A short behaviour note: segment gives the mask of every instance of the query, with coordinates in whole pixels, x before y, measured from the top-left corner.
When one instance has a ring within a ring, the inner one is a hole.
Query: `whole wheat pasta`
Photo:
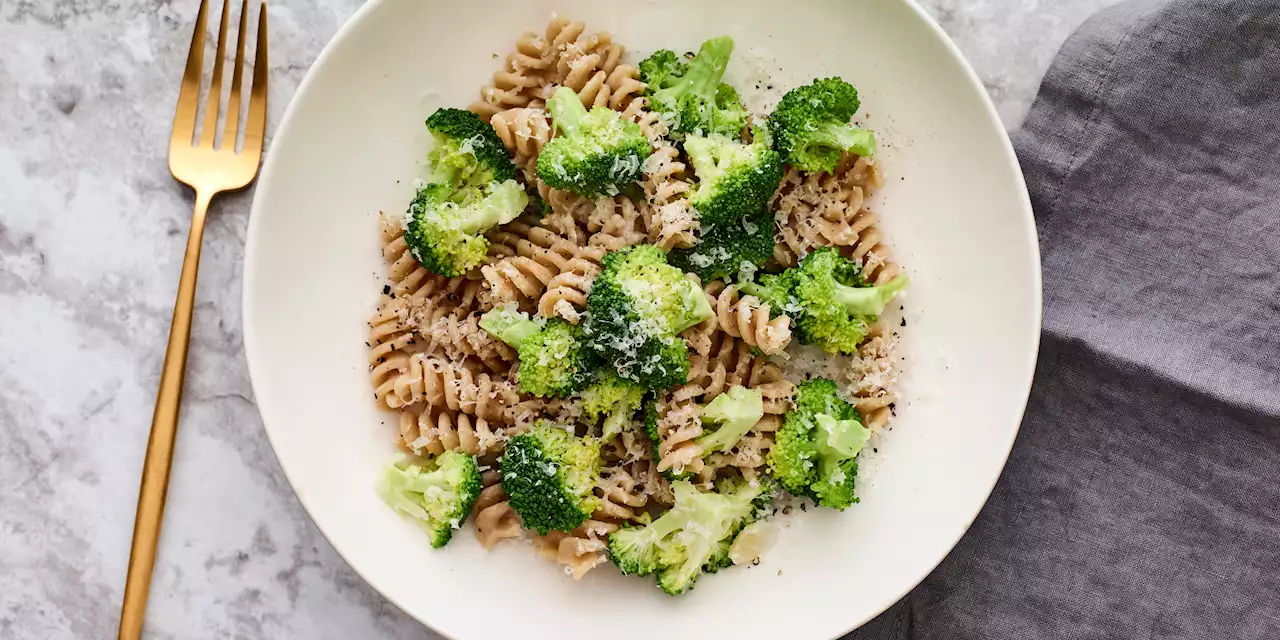
[[[587,229],[591,233],[587,244],[610,251],[615,251],[626,247],[644,243],[647,237],[647,232],[641,207],[625,196],[615,196],[598,199],[592,212],[587,221]]]
[[[543,556],[565,566],[566,573],[576,580],[581,578],[592,569],[607,561],[606,536],[620,527],[616,524],[592,518],[586,521],[577,528],[570,532],[550,531],[546,536],[532,535],[535,547]]]
[[[514,386],[504,380],[496,380],[486,373],[475,373],[462,365],[418,354],[409,357],[408,370],[393,380],[389,390],[379,389],[379,394],[390,409],[425,401],[429,405],[476,416],[491,421],[501,422],[507,419],[503,409],[518,402],[519,395]]]
[[[505,448],[506,438],[519,432],[519,428],[491,424],[485,419],[436,407],[411,407],[400,410],[400,436],[402,443],[416,454],[438,455],[446,451],[458,451],[474,455],[484,455],[501,452]]]
[[[715,312],[715,320],[719,328],[730,336],[741,339],[747,344],[757,348],[766,355],[781,353],[791,341],[790,318],[784,315],[771,319],[771,306],[752,296],[740,297],[737,287],[717,280],[706,284],[705,292]]]
[[[649,241],[666,251],[676,248],[693,246],[698,228],[698,221],[689,203],[688,196],[691,186],[683,177],[687,170],[686,165],[680,159],[678,150],[671,143],[663,142],[653,152],[645,162],[641,182],[646,198],[644,210]]]
[[[552,136],[552,132],[549,115],[545,109],[539,108],[522,107],[505,110],[497,113],[490,118],[491,124],[511,155],[514,162],[518,167],[524,168],[535,162],[538,154]]]
[[[418,330],[426,344],[424,352],[428,354],[441,354],[446,360],[457,361],[473,359],[483,364],[488,371],[497,374],[505,374],[517,360],[516,350],[492,336],[479,326],[480,312],[473,312],[461,317],[454,313],[445,314],[433,319],[428,323],[418,325]]]
[[[509,108],[524,107],[539,99],[540,90],[546,84],[552,63],[550,46],[547,41],[531,31],[522,35],[517,41],[515,51],[506,57],[503,69],[493,75],[492,84],[481,89],[479,100],[468,107],[472,111],[484,117],[489,117],[498,112]]]
[[[559,272],[547,281],[546,291],[540,296],[538,304],[538,313],[545,317],[560,317],[573,323],[579,322],[582,313],[585,309],[592,282],[600,269],[600,263],[606,253],[602,247],[589,246],[576,249],[571,259],[561,266]]]
[[[778,230],[774,258],[781,266],[794,266],[800,257],[822,246],[840,246],[845,256],[858,261],[863,265],[863,278],[876,284],[886,282],[900,272],[900,268],[891,258],[891,254],[876,223],[876,216],[864,207],[866,197],[883,184],[879,166],[870,160],[853,155],[846,155],[833,173],[804,174],[789,167],[773,200]]]
[[[487,549],[491,549],[503,540],[517,538],[523,536],[523,524],[517,512],[511,507],[507,495],[500,482],[500,476],[497,471],[492,470],[482,473],[482,482],[483,488],[473,507],[473,519],[477,540]]]

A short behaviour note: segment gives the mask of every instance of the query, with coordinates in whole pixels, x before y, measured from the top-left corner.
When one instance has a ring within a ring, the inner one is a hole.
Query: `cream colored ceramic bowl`
[[[1040,327],[1040,271],[1031,209],[1016,158],[986,93],[953,44],[919,9],[903,0],[496,1],[372,0],[332,39],[308,74],[277,131],[256,190],[244,267],[245,343],[255,394],[270,441],[297,495],[328,540],[364,579],[406,612],[447,636],[458,638],[782,638],[798,640],[836,637],[880,613],[925,577],[951,549],[984,505],[1014,441],[1032,377]],[[728,33],[738,41],[739,60],[765,61],[779,84],[790,87],[821,76],[840,75],[859,87],[868,124],[879,132],[887,184],[874,201],[891,243],[912,276],[901,353],[904,357],[898,418],[860,474],[861,504],[844,513],[813,510],[787,520],[779,542],[759,566],[706,577],[686,597],[668,598],[650,580],[624,577],[604,566],[577,583],[523,544],[508,544],[486,554],[466,527],[445,550],[430,550],[420,530],[385,507],[372,490],[378,472],[392,454],[394,425],[375,407],[367,370],[366,323],[378,296],[381,271],[377,211],[404,209],[428,145],[422,121],[435,107],[468,105],[523,30],[541,30],[554,10],[588,22],[643,55],[656,48],[694,49],[704,38]]]

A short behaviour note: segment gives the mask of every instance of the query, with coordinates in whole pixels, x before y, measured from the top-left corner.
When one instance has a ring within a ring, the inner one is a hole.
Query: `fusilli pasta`
[[[667,251],[695,245],[700,228],[690,200],[696,177],[662,118],[651,107],[638,66],[623,59],[627,50],[607,32],[589,32],[585,23],[555,15],[542,34],[525,32],[470,110],[489,122],[517,168],[530,202],[518,219],[485,231],[490,247],[481,268],[451,279],[423,269],[408,248],[402,217],[382,215],[380,232],[387,284],[369,325],[370,369],[377,404],[396,413],[399,445],[421,457],[451,453],[471,455],[481,471],[481,491],[471,513],[477,539],[486,549],[526,534],[520,514],[512,507],[497,470],[510,437],[546,420],[582,437],[599,438],[601,472],[590,487],[599,504],[580,527],[529,537],[537,550],[577,579],[608,560],[607,536],[621,527],[643,525],[674,504],[671,471],[690,479],[699,491],[713,491],[721,477],[760,480],[796,389],[779,364],[798,380],[797,359],[804,348],[791,346],[792,318],[725,281],[699,282],[713,315],[680,334],[690,351],[687,382],[667,389],[648,390],[645,402],[657,402],[656,443],[639,415],[629,417],[619,434],[601,435],[618,425],[596,416],[589,392],[544,399],[520,391],[518,351],[479,326],[483,314],[503,304],[531,315],[538,322],[555,317],[579,324],[586,316],[591,290],[607,253],[647,242]],[[867,282],[881,284],[900,274],[866,201],[882,183],[881,168],[871,159],[847,154],[832,173],[803,173],[789,167],[770,203],[777,225],[771,269],[793,266],[816,247],[833,246],[860,265]],[[537,176],[537,157],[558,133],[545,102],[560,86],[575,90],[584,106],[609,108],[640,127],[653,151],[642,167],[638,190],[593,199],[550,187]],[[894,412],[894,349],[898,338],[879,321],[871,323],[855,354],[833,356],[831,377],[844,376],[844,391],[870,429],[883,430]],[[702,422],[706,405],[736,385],[760,391],[765,414],[738,441],[706,451],[697,439],[718,425]],[[502,331],[514,343],[524,333]]]

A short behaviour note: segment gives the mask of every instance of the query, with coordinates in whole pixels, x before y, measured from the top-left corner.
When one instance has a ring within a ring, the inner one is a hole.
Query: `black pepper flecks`
[[[901,327],[906,327],[907,325],[907,321],[905,317],[901,319],[900,324]]]
[[[386,295],[390,293],[391,289],[390,285],[384,285],[383,290],[383,294]]]

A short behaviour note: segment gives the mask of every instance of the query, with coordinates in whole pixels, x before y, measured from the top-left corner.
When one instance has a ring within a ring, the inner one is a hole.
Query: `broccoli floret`
[[[442,547],[450,541],[453,532],[468,516],[481,490],[481,476],[476,459],[472,456],[457,452],[446,452],[433,459],[426,459],[400,454],[385,471],[377,486],[377,490],[384,502],[404,516],[413,519],[428,533],[431,545],[436,548]]]
[[[589,113],[573,90],[561,86],[552,96],[547,105],[558,135],[544,146],[537,158],[537,171],[539,178],[551,187],[568,190],[587,197],[618,194],[621,188],[636,181],[641,174],[644,161],[653,150],[638,124],[623,119],[619,112],[603,107],[595,107]]]
[[[844,258],[834,247],[824,247],[806,256],[798,266],[777,276],[763,276],[758,283],[749,283],[739,288],[742,292],[769,302],[774,313],[785,313],[793,318],[797,336],[803,344],[816,344],[829,353],[853,353],[865,336],[868,323],[877,317],[888,303],[908,286],[910,280],[904,273],[881,285],[870,286],[862,279],[860,263]]]
[[[730,564],[729,551],[734,538],[748,524],[754,521],[771,496],[763,483],[748,483],[739,479],[721,482],[714,493],[701,493],[688,481],[679,481],[672,484],[675,498],[674,507],[645,527],[625,528],[610,534],[608,546],[610,558],[624,574],[647,575],[656,574],[660,589],[671,595],[679,595],[691,589],[703,571],[713,572]]]
[[[517,175],[515,167],[497,133],[488,122],[473,112],[459,109],[445,108],[436,110],[426,121],[426,126],[433,136],[435,143],[427,158],[432,169],[432,182],[481,188],[490,183],[515,179]]]
[[[734,89],[721,81],[734,47],[733,39],[723,36],[705,41],[692,61],[685,63],[668,50],[658,51],[640,64],[641,78],[649,87],[651,108],[661,116],[671,129],[672,136],[678,139],[687,134],[707,134],[718,133],[733,136],[738,135],[745,127],[748,114]]]
[[[496,307],[482,316],[479,323],[482,329],[516,349],[520,364],[517,372],[518,382],[522,390],[542,397],[565,397],[579,389],[595,366],[595,355],[582,341],[580,328],[559,318],[546,319],[542,318],[533,319],[511,306]]]
[[[793,314],[798,310],[791,294],[794,282],[794,269],[775,274],[760,274],[755,281],[740,284],[739,289],[743,294],[753,296],[770,305],[771,311],[775,317],[784,313]]]
[[[774,214],[767,209],[761,209],[756,213],[742,216],[725,224],[701,227],[697,234],[697,242],[693,247],[672,250],[668,256],[669,263],[685,271],[695,273],[705,282],[732,277],[742,272],[744,263],[751,272],[768,261],[773,255],[775,245],[774,234]]]
[[[580,388],[585,379],[594,368],[595,355],[582,341],[580,327],[558,318],[549,318],[539,331],[533,333],[521,340],[517,349],[520,365],[517,373],[519,386],[525,391],[538,396],[551,397],[566,397]]]
[[[762,392],[757,389],[750,389],[740,386],[733,386],[727,391],[715,397],[702,411],[701,419],[705,427],[709,423],[719,425],[715,430],[701,435],[696,441],[706,455],[717,451],[728,452],[764,415]]]
[[[646,95],[652,95],[659,90],[668,89],[676,85],[684,74],[688,65],[673,51],[664,49],[656,51],[638,65],[641,80],[646,84]]]
[[[479,321],[479,326],[492,336],[517,349],[525,339],[541,330],[545,323],[540,319],[531,319],[527,313],[520,311],[515,303],[509,303],[494,308],[482,315]]]
[[[640,408],[646,392],[645,388],[622,378],[611,372],[603,372],[598,375],[597,380],[581,392],[583,414],[592,421],[604,416],[601,439],[606,440],[621,432],[626,425]]]
[[[592,438],[580,438],[558,426],[544,421],[538,423],[530,431],[511,437],[500,462],[502,485],[509,496],[511,505],[520,515],[526,527],[544,535],[550,530],[569,531],[580,525],[597,508],[598,500],[593,494],[601,467],[600,442]]]
[[[484,260],[489,244],[483,233],[494,226],[509,222],[519,215],[528,204],[528,195],[515,179],[515,169],[494,129],[474,113],[456,109],[439,109],[425,123],[435,139],[435,145],[428,158],[431,168],[430,180],[418,189],[405,217],[405,240],[412,255],[427,269],[437,274],[451,277],[462,275]]]
[[[678,333],[712,316],[713,311],[702,290],[686,277],[682,271],[666,263],[665,253],[652,245],[638,245],[607,254],[602,261],[588,298],[588,315],[583,327],[588,344],[623,377],[651,389],[664,389],[686,382],[688,373],[688,349]]]
[[[855,483],[858,467],[856,458],[871,434],[862,424],[855,408],[838,396],[836,384],[829,379],[815,378],[798,385],[794,409],[787,414],[769,456],[769,463],[775,477],[786,490],[796,495],[813,496],[821,506],[842,510],[859,501],[855,494]]]
[[[808,172],[832,172],[845,151],[851,151],[860,156],[869,157],[874,155],[876,143],[874,133],[853,126],[850,122],[859,107],[858,93],[854,87],[840,78],[833,77],[819,80],[788,92],[777,105],[768,121],[776,142],[776,147],[786,163]]]
[[[737,139],[722,135],[702,136],[689,136],[685,141],[684,147],[689,157],[697,179],[697,186],[690,198],[690,203],[697,213],[701,225],[725,225],[742,217],[766,209],[768,201],[777,190],[783,176],[782,162],[779,155],[770,148],[768,137],[759,127],[753,143],[747,145]]]
[[[490,243],[482,234],[489,229],[515,219],[527,204],[527,194],[513,179],[502,183],[495,183],[486,190],[468,190],[479,199],[467,200],[447,185],[427,184],[419,189],[408,210],[404,236],[411,254],[428,270],[437,274],[452,277],[462,275],[484,261]]]

